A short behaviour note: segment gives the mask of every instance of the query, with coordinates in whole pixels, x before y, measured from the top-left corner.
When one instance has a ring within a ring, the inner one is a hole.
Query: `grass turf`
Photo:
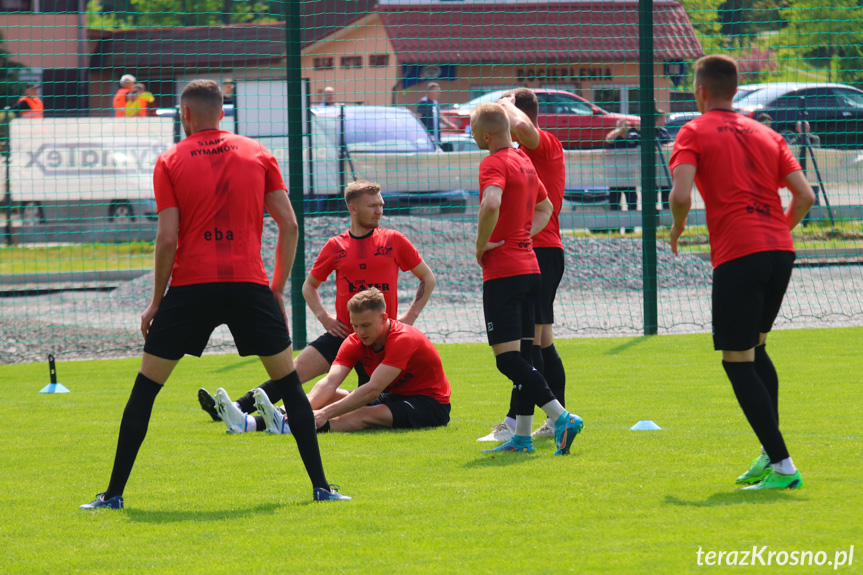
[[[219,356],[183,360],[156,402],[150,429],[127,488],[125,510],[90,512],[76,509],[107,486],[120,419],[139,360],[59,362],[59,380],[73,391],[66,395],[39,395],[48,378],[46,364],[0,366],[0,401],[5,405],[0,447],[0,573],[216,573],[284,571],[290,573],[698,573],[696,551],[741,551],[764,545],[775,551],[825,551],[828,557],[861,541],[863,477],[859,422],[863,357],[858,351],[863,328],[775,332],[768,347],[779,372],[782,428],[806,486],[794,492],[741,492],[733,482],[757,453],[758,443],[744,420],[707,335],[567,340],[557,344],[568,371],[568,404],[587,424],[568,457],[552,457],[552,440],[539,440],[533,455],[480,453],[488,445],[474,442],[503,416],[509,387],[496,372],[490,350],[484,345],[448,345],[439,347],[453,388],[453,420],[447,428],[427,431],[384,431],[319,436],[328,478],[356,500],[346,504],[315,504],[292,438],[256,433],[230,437],[197,406],[196,389],[224,387],[236,398],[265,374],[256,359]],[[653,419],[663,431],[628,431],[641,419]],[[794,573],[823,572],[831,567],[785,567]],[[853,565],[840,571],[858,572],[863,553],[860,549]],[[765,568],[725,567],[738,574]]]

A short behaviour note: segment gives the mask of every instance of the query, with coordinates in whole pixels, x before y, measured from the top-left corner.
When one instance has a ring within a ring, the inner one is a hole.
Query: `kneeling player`
[[[428,338],[416,328],[389,318],[386,313],[386,304],[383,294],[374,287],[354,295],[348,303],[351,323],[355,331],[344,341],[327,375],[319,381],[309,393],[309,400],[315,410],[316,426],[319,432],[334,431],[348,432],[378,428],[419,428],[445,426],[450,420],[450,385],[444,373],[439,354]],[[255,389],[256,406],[264,415],[270,433],[282,433],[284,413],[272,406],[264,392]],[[369,381],[350,392],[339,387],[359,361],[370,375]]]

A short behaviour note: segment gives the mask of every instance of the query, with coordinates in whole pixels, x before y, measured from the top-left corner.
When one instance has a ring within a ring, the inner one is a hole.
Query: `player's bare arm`
[[[178,242],[180,213],[177,207],[162,209],[158,215],[158,224],[155,242],[154,273],[154,290],[151,302],[142,315],[141,322],[141,330],[145,340],[148,333],[153,319],[157,313],[172,273]]]
[[[792,195],[792,198],[785,212],[785,217],[790,229],[794,229],[802,220],[814,204],[815,196],[809,183],[807,180],[803,171],[800,170],[789,173],[782,183],[788,188]]]
[[[287,323],[287,317],[284,299],[284,291],[294,260],[298,239],[298,226],[295,214],[287,194],[286,190],[276,190],[265,195],[264,199],[265,207],[276,223],[279,229],[275,258],[275,266],[271,286],[271,290]]]
[[[504,241],[489,243],[490,237],[498,221],[503,192],[503,189],[498,186],[487,186],[483,192],[483,198],[480,204],[478,220],[478,227],[476,243],[476,259],[481,268],[483,266],[482,259],[486,252],[497,247],[504,244]]]
[[[530,234],[531,238],[544,229],[550,220],[553,210],[553,205],[549,198],[546,197],[543,201],[538,203],[535,208]]]
[[[314,385],[307,396],[309,400],[313,410],[322,408],[332,402],[333,397],[350,372],[350,367],[338,364],[333,364],[326,375]]]
[[[328,420],[363,407],[376,398],[396,379],[402,370],[398,368],[381,364],[374,371],[369,382],[359,387],[344,398],[315,412],[315,421],[316,427],[322,427]]]
[[[515,106],[515,98],[511,94],[500,99],[497,103],[503,107],[509,120],[511,137],[529,149],[534,150],[540,145],[540,135],[538,130],[526,114]]]
[[[419,283],[415,297],[409,308],[398,320],[403,323],[413,325],[420,313],[427,303],[436,284],[436,279],[434,273],[426,263],[423,261],[410,271],[419,279]]]
[[[672,175],[672,189],[669,196],[669,204],[673,217],[673,221],[670,233],[670,244],[673,254],[678,256],[678,241],[684,230],[688,214],[691,208],[691,196],[696,170],[695,166],[688,164],[680,164],[674,168]]]
[[[344,338],[348,336],[350,332],[348,328],[334,316],[330,315],[324,307],[318,289],[322,282],[309,274],[302,287],[302,293],[309,308],[328,333],[337,337]]]

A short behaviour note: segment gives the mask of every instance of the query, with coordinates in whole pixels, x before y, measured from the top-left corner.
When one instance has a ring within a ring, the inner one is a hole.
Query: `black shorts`
[[[565,264],[563,249],[554,247],[533,248],[540,266],[541,282],[540,293],[535,306],[535,323],[539,325],[554,324],[554,304],[557,290],[563,276]]]
[[[272,356],[282,352],[292,344],[284,318],[268,286],[254,283],[240,283],[222,282],[170,287],[157,312],[145,341],[144,352],[167,360],[179,360],[185,355],[201,356],[214,329],[220,325],[227,324],[240,355]]]
[[[328,332],[325,332],[315,340],[309,343],[308,345],[318,351],[331,366],[334,361],[341,345],[346,338],[342,338],[333,335]],[[358,362],[354,368],[358,377],[358,385],[362,385],[368,382],[370,378],[366,372],[362,362]]]
[[[402,395],[384,392],[367,406],[386,405],[390,410],[393,417],[393,428],[400,428],[413,429],[444,426],[448,424],[450,417],[451,405],[440,403],[431,397],[419,395]]]
[[[483,283],[483,305],[489,345],[524,339],[533,339],[535,331],[535,302],[539,296],[541,285],[541,274],[528,274],[490,280]]]
[[[755,347],[759,340],[759,334],[769,332],[778,314],[791,276],[795,254],[788,251],[771,251],[752,254],[723,263],[714,270],[712,292],[713,336],[715,350],[742,351]]]

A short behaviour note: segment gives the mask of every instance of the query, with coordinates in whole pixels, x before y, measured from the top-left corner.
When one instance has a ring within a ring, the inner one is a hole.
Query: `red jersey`
[[[435,347],[423,333],[416,328],[391,319],[389,331],[383,349],[376,353],[371,346],[364,345],[356,334],[352,333],[342,344],[333,363],[353,368],[360,360],[370,377],[380,364],[400,369],[400,373],[384,391],[402,395],[420,395],[430,397],[442,404],[450,404],[450,385],[444,373],[440,356]]]
[[[762,251],[794,251],[792,237],[784,215],[778,190],[787,174],[802,169],[782,136],[758,122],[732,111],[713,110],[684,125],[677,135],[670,161],[670,170],[681,164],[689,164],[696,167],[695,183],[705,203],[712,262],[714,268],[727,261]]]
[[[562,144],[557,138],[548,132],[540,129],[540,142],[537,148],[532,150],[523,145],[521,148],[534,165],[540,180],[545,187],[549,198],[553,205],[553,213],[546,227],[532,238],[534,248],[563,248],[560,234],[559,215],[562,207],[565,185],[565,162]]]
[[[336,271],[336,299],[335,306],[337,319],[352,331],[347,303],[353,295],[370,287],[375,287],[382,292],[386,301],[386,312],[390,318],[396,318],[398,311],[397,287],[399,271],[412,270],[423,261],[416,249],[404,235],[397,231],[383,228],[376,228],[371,233],[359,238],[352,235],[349,231],[329,239],[320,252],[310,273],[318,282],[324,282],[332,272]]]
[[[482,159],[479,172],[480,202],[486,188],[493,185],[502,188],[503,192],[498,221],[489,239],[490,243],[504,240],[505,244],[489,251],[484,255],[483,281],[521,275],[540,273],[530,236],[535,206],[545,199],[548,195],[532,163],[521,149],[504,148]]]
[[[276,160],[261,144],[249,138],[220,130],[206,130],[192,135],[162,154],[157,160],[154,173],[154,187],[158,211],[176,206],[180,210],[179,239],[171,281],[173,286],[219,282],[248,282],[267,285],[268,281],[261,256],[261,243],[265,194],[286,188]]]

